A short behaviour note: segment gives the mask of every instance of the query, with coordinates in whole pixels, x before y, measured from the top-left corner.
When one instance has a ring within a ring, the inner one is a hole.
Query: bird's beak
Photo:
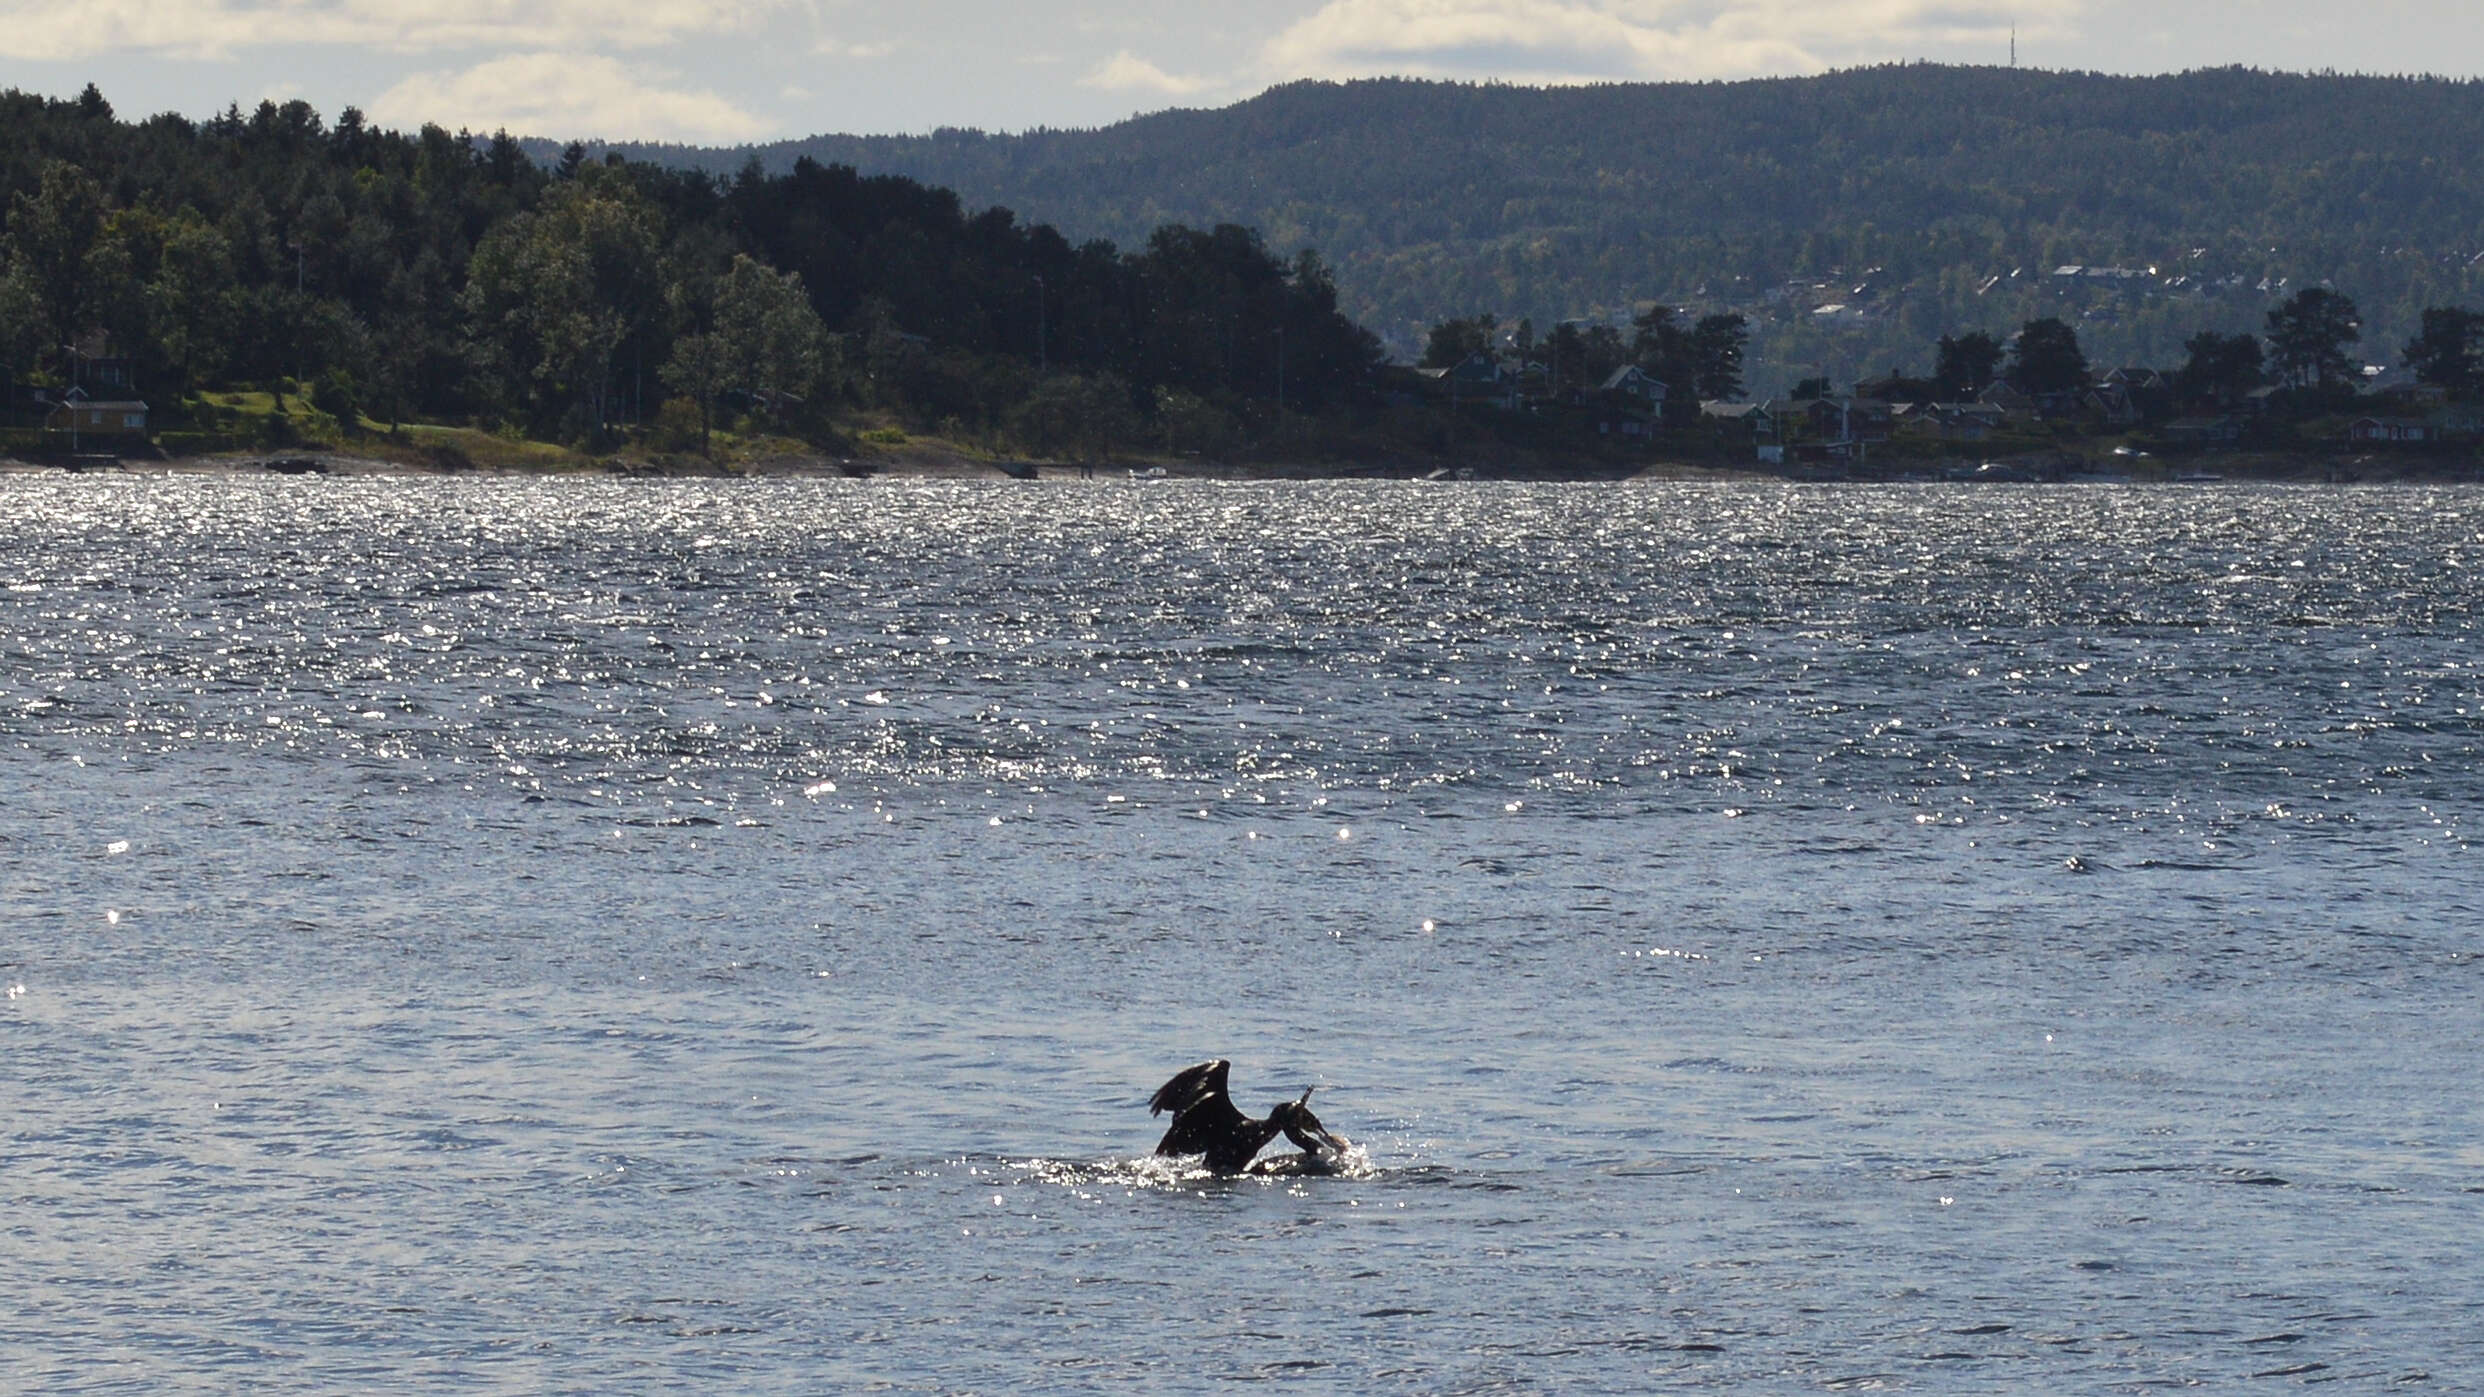
[[[1307,1100],[1311,1092],[1307,1090],[1296,1104],[1299,1109],[1299,1123],[1303,1132],[1334,1153],[1342,1155],[1351,1149],[1351,1143],[1344,1137],[1328,1129],[1307,1108]]]

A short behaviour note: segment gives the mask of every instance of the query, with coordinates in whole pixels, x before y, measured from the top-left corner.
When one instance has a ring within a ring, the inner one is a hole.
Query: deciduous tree
[[[476,249],[464,298],[485,369],[544,426],[569,404],[588,433],[599,430],[608,418],[616,356],[626,342],[653,327],[660,290],[655,217],[623,181],[598,179],[602,169],[590,166],[582,178],[550,186],[537,209],[501,223]]]
[[[658,372],[663,385],[697,405],[702,455],[712,451],[712,419],[714,400],[727,380],[730,358],[720,336],[712,332],[698,331],[675,336],[670,356]]]
[[[19,281],[48,342],[43,353],[77,340],[93,314],[99,290],[93,262],[103,235],[106,204],[102,189],[83,169],[60,160],[45,165],[36,191],[12,196],[6,226],[8,274]]]
[[[1938,340],[1934,380],[1942,397],[1953,401],[1972,398],[1981,393],[1993,383],[2003,361],[2004,348],[1990,333],[1977,331],[1954,337],[1945,335]]]
[[[1424,352],[1419,362],[1421,367],[1435,369],[1452,368],[1478,354],[1489,354],[1497,326],[1497,317],[1487,313],[1465,318],[1453,318],[1436,324],[1429,331]]]
[[[167,226],[154,276],[145,289],[152,324],[163,350],[184,387],[195,385],[220,372],[231,344],[235,275],[230,246],[221,232],[186,209]]]
[[[2185,342],[2188,358],[2176,376],[2177,389],[2186,400],[2229,406],[2265,381],[2261,343],[2250,334],[2226,334],[2215,331],[2202,331]]]
[[[2074,330],[2059,318],[2047,317],[2025,323],[2013,347],[2006,376],[2012,387],[2029,394],[2055,394],[2075,390],[2088,383],[2089,369]]]
[[[827,333],[813,309],[798,274],[774,271],[746,255],[737,255],[717,290],[715,325],[726,367],[726,388],[739,390],[772,416],[785,399],[811,395],[827,370],[830,351]]]
[[[2426,308],[2422,313],[2420,333],[2403,347],[2405,362],[2422,381],[2437,385],[2464,397],[2484,388],[2484,313],[2458,306]]]

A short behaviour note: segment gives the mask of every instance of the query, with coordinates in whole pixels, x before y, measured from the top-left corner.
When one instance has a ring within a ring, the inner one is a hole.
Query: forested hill
[[[2366,357],[2390,358],[2423,305],[2475,299],[2484,263],[2484,84],[2468,81],[2273,74],[2232,68],[2149,78],[1913,64],[1801,79],[1540,89],[1399,80],[1290,84],[1221,111],[1169,111],[1097,130],[889,137],[824,136],[744,150],[624,149],[664,163],[785,170],[799,157],[912,176],[1084,236],[1133,241],[1160,223],[1233,221],[1262,229],[1275,249],[1316,246],[1336,269],[1346,309],[1405,345],[1418,325],[1477,310],[1549,322],[1659,300],[1761,311],[1759,350],[1868,370],[1948,329],[2013,327],[2028,314],[2070,311],[2102,353],[2165,356],[2202,324],[2251,330],[2283,287],[2326,280],[2355,296],[2367,315]]]
[[[71,101],[0,91],[0,407],[41,418],[103,365],[106,384],[144,392],[166,420],[208,425],[231,403],[203,404],[203,395],[303,393],[344,429],[414,420],[507,429],[604,450],[653,428],[709,446],[718,409],[752,428],[832,444],[856,421],[889,416],[997,451],[1100,451],[1147,436],[1177,449],[1204,449],[1369,397],[1381,350],[1370,334],[1338,313],[1334,284],[1316,256],[1275,257],[1251,229],[1159,227],[1129,250],[963,206],[953,193],[899,177],[799,162],[784,175],[723,178],[615,158],[536,166],[510,138],[376,129],[349,107],[331,124],[299,100],[194,122],[173,113],[128,123],[93,86]]]

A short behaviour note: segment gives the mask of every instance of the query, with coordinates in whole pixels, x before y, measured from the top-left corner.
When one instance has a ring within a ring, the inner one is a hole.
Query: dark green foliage
[[[2484,389],[2484,314],[2459,306],[2428,308],[2423,312],[2421,333],[2403,347],[2404,360],[2422,381],[2440,386],[2457,395],[2470,396]]]
[[[970,215],[953,192],[799,161],[780,177],[749,164],[729,179],[590,157],[573,144],[547,174],[508,133],[377,132],[349,108],[330,130],[307,104],[269,102],[197,125],[173,116],[124,125],[93,89],[73,103],[0,93],[0,320],[6,366],[40,378],[79,354],[131,357],[139,384],[159,395],[293,378],[374,415],[503,421],[591,445],[651,416],[666,389],[770,429],[828,432],[832,408],[861,399],[925,423],[976,431],[1003,427],[1030,393],[1148,415],[1167,389],[1194,421],[1233,421],[1253,401],[1317,413],[1366,390],[1379,346],[1340,312],[1333,276],[1316,253],[1279,256],[1243,226],[1156,227],[1131,254],[1099,240],[1078,245],[998,208]],[[1134,437],[1111,421],[1089,447]]]
[[[1698,419],[1698,400],[1694,386],[1699,374],[1699,361],[1692,334],[1678,323],[1674,308],[1657,304],[1634,319],[1631,357],[1641,370],[1668,387],[1663,406],[1666,425],[1680,426]]]
[[[2060,394],[2082,388],[2089,382],[2089,371],[2075,331],[2058,318],[2046,317],[2026,323],[2013,345],[2005,377],[2013,388],[2032,395]]]
[[[1698,421],[1700,401],[1737,398],[1742,391],[1741,372],[1747,337],[1747,321],[1738,314],[1722,313],[1706,316],[1686,329],[1673,308],[1659,304],[1634,319],[1631,357],[1645,372],[1668,386],[1663,412],[1667,425],[1681,427]]]
[[[1941,398],[1954,401],[1975,398],[1995,381],[2004,356],[2003,346],[1993,335],[1979,331],[1957,336],[1943,335],[1937,343],[1934,379]]]
[[[1741,314],[1720,313],[1703,316],[1692,329],[1689,346],[1695,371],[1693,386],[1700,400],[1737,400],[1743,393],[1742,369],[1748,338],[1748,322]]]
[[[431,126],[410,137],[373,132],[349,109],[331,131],[305,103],[267,103],[196,124],[168,114],[130,125],[113,119],[99,97],[64,103],[0,92],[0,186],[10,203],[9,236],[52,326],[17,368],[32,371],[64,341],[130,358],[140,389],[160,397],[208,384],[316,376],[330,362],[373,387],[372,402],[449,413],[462,407],[472,374],[463,360],[463,319],[456,296],[474,245],[484,232],[531,201],[542,182],[523,159],[494,185],[471,141]]]
[[[2262,345],[2253,335],[2203,331],[2186,341],[2187,360],[2176,375],[2176,388],[2184,399],[2212,406],[2231,406],[2265,381]]]
[[[6,228],[7,272],[25,290],[41,337],[56,347],[78,339],[82,330],[104,307],[102,298],[114,280],[114,258],[102,247],[106,207],[101,190],[83,169],[56,159],[44,165],[37,188],[11,195]]]
[[[1582,328],[1575,323],[1562,322],[1543,340],[1543,353],[1555,387],[1578,388],[1599,384],[1628,359],[1627,350],[1614,326],[1600,324]]]
[[[2361,315],[2352,299],[2325,288],[2314,287],[2298,293],[2267,314],[2267,355],[2270,364],[2287,387],[2328,389],[2352,384],[2355,368],[2344,347],[2360,339]]]
[[[1422,368],[1451,368],[1476,355],[1490,353],[1498,319],[1489,313],[1471,317],[1450,319],[1431,328],[1419,364]]]
[[[321,373],[310,393],[311,404],[322,412],[329,414],[350,434],[357,429],[358,397],[353,381],[342,368],[330,367]]]
[[[1452,310],[1485,307],[1541,325],[1654,300],[1739,309],[1752,317],[1755,376],[1766,389],[1815,364],[1843,379],[1913,353],[1941,332],[1996,331],[2055,313],[2076,324],[2101,360],[2171,364],[2196,330],[2255,331],[2287,280],[2352,286],[2383,343],[2412,336],[2420,309],[2484,295],[2484,161],[2484,83],[2221,69],[2152,77],[1905,64],[1786,80],[1536,88],[1398,80],[1289,84],[1222,111],[1165,111],[1098,130],[887,137],[824,136],[760,148],[767,168],[787,171],[798,156],[924,179],[1091,236],[1136,242],[1162,221],[1258,225],[1280,246],[1317,245],[1335,262],[1347,309],[1415,353],[1424,329]],[[1891,313],[1827,328],[1764,294],[1815,281]],[[729,172],[750,153],[633,146],[633,153]],[[2053,277],[2064,264],[2151,271],[2129,281]]]
[[[1108,373],[1100,376],[1058,375],[1046,378],[1012,410],[1013,427],[1036,451],[1089,458],[1100,457],[1134,442],[1139,430],[1127,383]]]

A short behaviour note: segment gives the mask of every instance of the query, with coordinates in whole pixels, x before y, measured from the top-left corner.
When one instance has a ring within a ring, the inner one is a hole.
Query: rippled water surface
[[[2476,851],[2484,729],[2484,493],[2455,490],[1091,485],[115,480],[0,479],[0,1387],[40,1390],[1211,1390],[1240,1379],[1319,1389],[2123,1391],[2190,1382],[2484,1388],[2484,922]],[[1369,1154],[1353,1177],[1218,1182],[1149,1163],[1154,1085],[1217,1054],[1254,1111],[1316,1083],[1319,1114]]]

